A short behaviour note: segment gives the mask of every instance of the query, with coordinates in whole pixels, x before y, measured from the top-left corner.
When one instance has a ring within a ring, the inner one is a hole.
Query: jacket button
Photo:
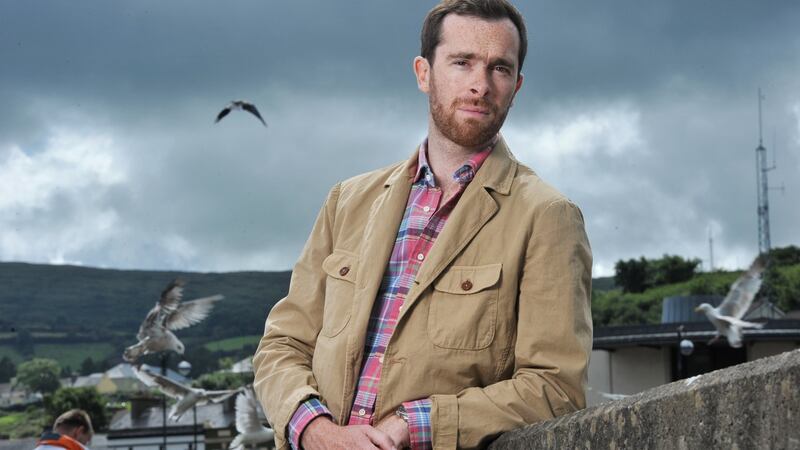
[[[348,268],[350,267],[344,266],[346,267],[342,267],[339,271],[339,274],[342,276],[344,276],[348,274],[350,269]]]
[[[465,280],[461,285],[461,286],[464,291],[468,291],[472,289],[473,285],[471,281],[469,280]]]

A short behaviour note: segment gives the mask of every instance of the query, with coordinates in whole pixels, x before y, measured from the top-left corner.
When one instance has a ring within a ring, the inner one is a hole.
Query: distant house
[[[634,394],[656,386],[730,366],[800,348],[800,319],[787,315],[771,304],[755,304],[744,318],[751,321],[766,322],[763,329],[744,330],[743,346],[737,349],[730,347],[724,336],[709,347],[708,343],[715,334],[715,330],[702,313],[695,313],[694,308],[704,301],[717,306],[723,298],[716,296],[667,297],[662,304],[662,322],[657,324],[599,327],[595,329],[589,372],[589,389],[587,393],[587,403],[591,406],[608,400],[614,394]],[[678,349],[679,331],[681,327],[680,338],[690,340],[695,347],[689,356],[682,356]]]
[[[177,422],[167,421],[166,434],[167,450],[227,450],[231,442],[237,434],[235,427],[235,396],[223,402],[196,407],[196,421],[191,410],[186,412]],[[164,436],[163,417],[164,411],[158,398],[139,397],[132,400],[130,411],[120,411],[112,419],[107,436],[107,448],[122,450],[156,450],[163,449]],[[274,450],[274,445],[256,447],[247,447],[251,450]]]
[[[91,374],[87,376],[80,376],[73,379],[75,380],[62,380],[62,385],[73,387],[94,387],[100,394],[111,394],[124,393],[129,394],[146,391],[149,389],[138,379],[132,366],[127,363],[120,363],[104,372]],[[187,383],[190,381],[186,377],[168,368],[166,377],[181,383]],[[160,373],[160,368],[154,367],[143,363],[142,367],[154,373]]]
[[[41,394],[28,392],[28,390],[11,382],[12,383],[0,383],[0,407],[5,407],[30,404],[40,402],[43,398]]]

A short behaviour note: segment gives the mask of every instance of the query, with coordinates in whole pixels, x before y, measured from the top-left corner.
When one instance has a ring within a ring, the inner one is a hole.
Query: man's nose
[[[471,93],[479,97],[485,97],[489,94],[490,90],[490,75],[487,69],[483,68],[479,70],[475,70],[470,81],[470,89]]]

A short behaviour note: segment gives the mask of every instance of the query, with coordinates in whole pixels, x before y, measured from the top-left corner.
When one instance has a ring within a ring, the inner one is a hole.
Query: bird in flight
[[[169,284],[162,293],[160,299],[149,312],[141,325],[137,334],[138,343],[125,349],[122,357],[129,362],[134,362],[140,357],[147,354],[170,350],[180,354],[184,353],[184,345],[175,335],[172,331],[182,329],[200,322],[208,315],[215,302],[224,298],[221,294],[181,303],[184,281],[177,279]]]
[[[260,114],[258,110],[254,104],[243,100],[236,100],[231,102],[219,112],[216,118],[215,123],[219,122],[223,118],[229,114],[233,110],[243,110],[248,112],[252,114],[259,119],[264,126],[267,127],[267,125]]]
[[[765,268],[764,258],[757,257],[751,265],[749,269],[734,282],[722,303],[716,308],[707,303],[703,303],[696,308],[695,312],[703,312],[715,328],[717,332],[715,336],[709,343],[713,343],[723,335],[726,337],[731,347],[738,348],[742,346],[741,338],[743,328],[762,328],[764,324],[745,321],[741,319],[749,309],[762,284],[761,275]]]
[[[219,403],[241,391],[240,389],[230,390],[208,390],[190,387],[159,374],[153,373],[143,368],[134,371],[138,378],[146,385],[151,387],[155,386],[164,394],[178,400],[173,406],[169,414],[169,420],[178,421],[183,414],[195,405],[200,406],[210,403]]]
[[[252,387],[248,386],[236,397],[236,429],[239,434],[234,439],[230,444],[229,449],[234,450],[263,443],[274,443],[274,434],[273,430],[262,425],[258,412],[258,407]]]

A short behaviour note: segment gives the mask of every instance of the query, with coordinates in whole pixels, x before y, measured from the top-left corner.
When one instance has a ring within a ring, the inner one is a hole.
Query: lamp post
[[[197,423],[196,416],[196,403],[192,405],[193,413],[193,427],[192,431],[193,437],[193,445],[192,450],[197,450],[197,440],[196,427]],[[184,376],[188,376],[191,372],[192,366],[188,361],[184,360],[179,363],[178,367],[178,371]]]
[[[691,340],[682,338],[682,333],[684,329],[684,325],[680,325],[677,330],[678,340],[678,348],[677,363],[678,379],[682,379],[685,378],[685,362],[684,358],[692,354],[694,349],[694,345]]]

